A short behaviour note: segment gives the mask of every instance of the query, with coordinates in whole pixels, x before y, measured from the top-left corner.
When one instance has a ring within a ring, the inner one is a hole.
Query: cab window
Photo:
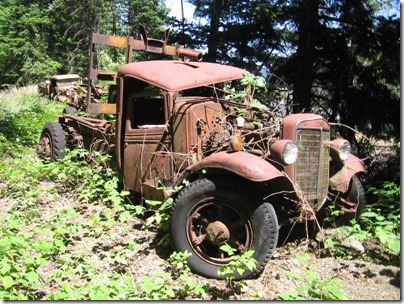
[[[155,127],[164,127],[165,123],[164,96],[162,95],[153,95],[151,96],[135,96],[131,98],[130,102],[132,110],[131,123],[131,129],[141,129]]]

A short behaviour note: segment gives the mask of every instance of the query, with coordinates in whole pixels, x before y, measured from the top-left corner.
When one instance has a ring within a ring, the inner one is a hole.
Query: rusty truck
[[[343,223],[358,217],[366,202],[365,192],[358,176],[366,171],[362,160],[352,154],[350,142],[342,138],[331,139],[331,126],[322,116],[312,113],[290,113],[286,115],[267,106],[259,107],[247,95],[242,101],[233,100],[227,91],[250,73],[238,67],[202,61],[202,53],[179,46],[167,44],[168,30],[163,40],[147,38],[146,32],[141,28],[141,39],[93,34],[90,44],[89,73],[87,83],[86,114],[82,115],[63,113],[56,122],[48,122],[43,128],[37,149],[38,156],[53,162],[63,157],[65,149],[83,148],[111,154],[123,177],[124,188],[139,194],[145,199],[165,201],[172,198],[171,225],[171,237],[176,250],[190,252],[189,265],[194,272],[207,277],[224,278],[217,273],[220,267],[228,264],[232,258],[221,246],[228,243],[238,255],[252,249],[257,268],[234,274],[237,279],[249,278],[260,274],[276,249],[280,226],[291,220],[312,220],[328,205],[334,205],[340,212],[337,220]],[[105,71],[94,67],[95,53],[98,45],[125,49],[125,64],[116,71]],[[133,53],[142,51],[164,55],[164,59],[132,61]],[[97,79],[109,80],[108,97],[103,100],[96,88]],[[114,119],[104,119],[105,114],[113,115]]]
[[[70,104],[77,107],[79,103],[78,99],[80,98],[79,93],[83,92],[82,85],[82,81],[80,76],[76,74],[63,74],[59,75],[54,75],[50,77],[50,80],[45,81],[38,84],[38,92],[43,95],[47,96],[50,100],[56,100]]]

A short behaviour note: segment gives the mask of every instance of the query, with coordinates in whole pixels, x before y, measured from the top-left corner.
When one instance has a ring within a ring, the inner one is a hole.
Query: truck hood
[[[203,62],[193,62],[155,60],[157,61],[146,61],[129,63],[120,68],[118,72],[118,76],[123,77],[132,77],[136,78],[165,90],[175,92],[202,86],[210,85],[243,78],[243,76],[249,72],[240,68],[215,63]]]

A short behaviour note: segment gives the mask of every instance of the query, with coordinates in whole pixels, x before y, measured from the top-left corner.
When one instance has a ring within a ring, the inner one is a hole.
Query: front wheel
[[[359,223],[360,216],[363,212],[367,203],[365,191],[361,182],[358,177],[354,175],[352,178],[347,192],[343,193],[335,191],[330,192],[330,199],[324,206],[321,214],[324,213],[323,218],[329,214],[329,206],[333,206],[339,211],[339,215],[335,219],[335,224],[337,227],[345,225],[349,225],[351,220],[354,219]]]
[[[60,123],[52,122],[48,122],[44,127],[41,134],[40,138],[39,143],[36,150],[39,157],[47,161],[55,161],[64,157],[64,151],[66,147],[66,143],[65,134],[63,129]]]
[[[188,259],[188,265],[195,272],[206,277],[225,279],[218,272],[221,266],[225,266],[231,261],[231,257],[219,248],[226,243],[236,250],[236,254],[240,254],[246,251],[254,250],[253,258],[258,262],[255,270],[246,270],[241,276],[238,272],[234,272],[235,279],[243,279],[255,276],[261,272],[271,257],[277,245],[278,233],[278,224],[275,212],[271,204],[260,202],[259,198],[254,193],[243,191],[243,185],[236,180],[224,179],[213,181],[206,178],[192,182],[180,192],[173,205],[171,224],[172,237],[177,250],[183,252],[187,250],[192,254]]]

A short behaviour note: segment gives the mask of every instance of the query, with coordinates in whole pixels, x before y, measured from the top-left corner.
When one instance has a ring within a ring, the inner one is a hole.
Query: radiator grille
[[[297,144],[299,148],[299,156],[295,166],[295,180],[301,191],[304,196],[313,207],[321,206],[326,197],[328,189],[329,173],[329,130],[319,129],[299,129],[297,132]]]

